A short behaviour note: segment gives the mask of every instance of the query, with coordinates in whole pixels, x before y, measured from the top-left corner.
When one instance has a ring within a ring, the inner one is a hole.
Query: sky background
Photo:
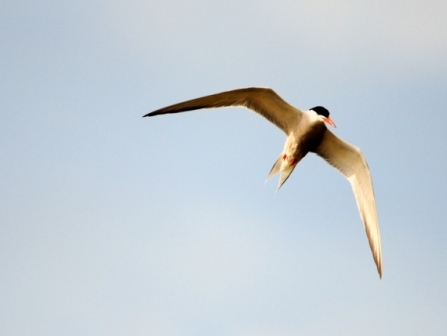
[[[447,1],[435,1],[207,1],[0,1],[0,8],[0,335],[175,335],[286,336],[295,335],[447,335],[447,152]],[[269,86],[290,103],[304,110],[320,104],[329,109],[337,127],[334,134],[362,149],[372,171],[382,238],[384,275],[379,279],[349,183],[335,170],[315,155],[308,155],[277,194],[277,178],[264,184],[267,174],[282,149],[285,138],[281,131],[259,116],[241,108],[212,110],[142,119],[142,115],[166,105],[209,94],[249,86]]]

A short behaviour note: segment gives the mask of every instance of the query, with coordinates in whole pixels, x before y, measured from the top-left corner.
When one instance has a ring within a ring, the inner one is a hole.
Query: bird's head
[[[320,120],[334,127],[336,127],[335,123],[332,120],[329,115],[330,114],[329,111],[325,108],[321,106],[317,106],[312,108],[308,111],[312,111],[316,113],[319,119]]]

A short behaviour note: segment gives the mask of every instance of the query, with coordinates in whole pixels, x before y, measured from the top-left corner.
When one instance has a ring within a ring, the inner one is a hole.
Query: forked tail
[[[281,173],[277,190],[279,190],[289,177],[291,173],[292,173],[298,162],[294,160],[291,164],[285,155],[286,154],[281,154],[273,166],[267,178],[268,181],[271,177],[272,177],[279,172]]]

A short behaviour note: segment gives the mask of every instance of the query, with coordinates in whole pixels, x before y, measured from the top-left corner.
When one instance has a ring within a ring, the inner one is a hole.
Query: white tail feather
[[[281,168],[283,161],[283,154],[281,154],[274,164],[266,180],[266,182],[272,177],[276,174],[281,170]]]
[[[281,170],[281,173],[277,190],[277,192],[286,181],[289,177],[293,171],[296,166],[297,165],[285,165],[284,169]]]
[[[266,182],[272,177],[279,172],[281,173],[277,190],[277,192],[286,181],[289,177],[295,168],[297,164],[305,155],[299,156],[300,157],[295,157],[293,161],[293,164],[290,164],[290,161],[284,156],[286,155],[282,153],[276,161],[271,170],[266,180]]]

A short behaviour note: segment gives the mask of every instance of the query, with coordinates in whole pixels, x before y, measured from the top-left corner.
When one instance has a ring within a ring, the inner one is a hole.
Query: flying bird
[[[307,111],[303,111],[290,105],[271,89],[254,87],[233,90],[210,95],[186,101],[159,109],[145,115],[142,117],[150,117],[160,115],[177,113],[206,108],[212,108],[237,106],[246,107],[261,115],[281,129],[286,135],[286,141],[282,152],[272,167],[267,179],[280,172],[278,189],[284,184],[299,162],[310,152],[317,154],[338,170],[347,178],[352,187],[363,224],[380,278],[382,277],[382,259],[380,233],[372,181],[367,163],[360,149],[338,138],[326,127],[325,123],[335,128],[335,124],[330,117],[327,109],[321,106],[313,107]]]

